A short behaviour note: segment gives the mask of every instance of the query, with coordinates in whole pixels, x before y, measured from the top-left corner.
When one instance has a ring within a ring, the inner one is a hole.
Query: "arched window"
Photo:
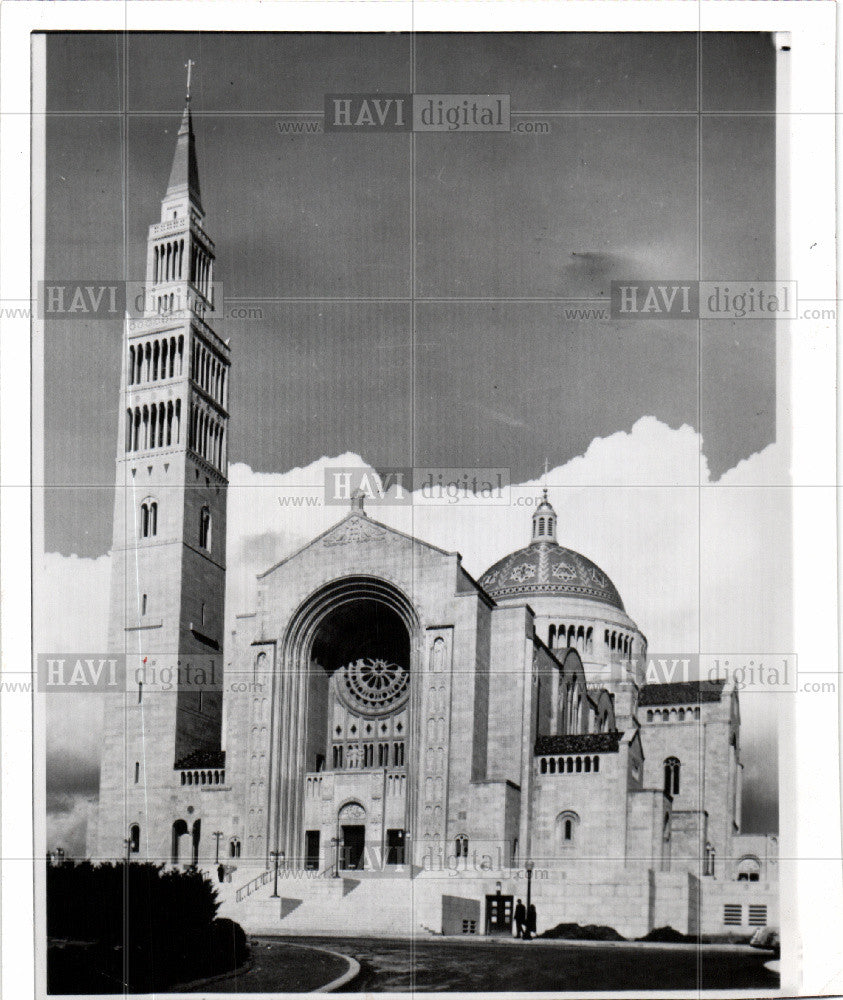
[[[551,774],[556,774],[556,762],[555,758],[550,758],[549,765],[549,769]]]
[[[234,858],[239,858],[241,855],[241,843],[240,839],[236,837],[231,837],[229,844],[229,857]]]
[[[544,774],[547,773],[548,768],[547,761],[544,757],[540,761],[540,773]]]
[[[576,842],[577,830],[580,822],[578,814],[570,810],[566,810],[558,814],[555,822],[557,842],[561,848],[571,848]]]
[[[208,506],[203,506],[200,513],[200,519],[199,542],[200,546],[208,551],[211,549],[211,533],[212,529],[211,516]]]
[[[703,874],[706,876],[714,876],[715,872],[716,854],[715,848],[709,843],[707,843],[705,849],[705,854]]]
[[[468,849],[469,841],[467,836],[460,834],[455,839],[455,852],[457,858],[463,857],[468,858]]]
[[[135,762],[134,767],[134,782],[135,784],[139,783],[140,770],[140,766],[139,762]]]
[[[541,517],[539,520],[538,534],[541,536],[545,535],[545,518]]]
[[[648,722],[652,722],[653,720],[653,712],[652,710],[648,710],[646,714],[647,723]]]
[[[680,789],[680,771],[681,765],[679,760],[675,757],[668,757],[664,762],[664,791],[666,795],[674,796],[678,794]]]
[[[132,824],[129,829],[129,847],[130,853],[139,853],[140,843],[140,826],[137,824]]]
[[[737,880],[741,881],[758,882],[760,878],[761,865],[759,859],[753,855],[747,855],[739,860],[737,872]]]

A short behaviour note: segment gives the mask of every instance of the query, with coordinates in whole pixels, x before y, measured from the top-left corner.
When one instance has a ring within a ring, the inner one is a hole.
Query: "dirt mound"
[[[665,927],[655,928],[637,940],[643,942],[670,943],[685,943],[696,939],[680,932],[670,926],[663,926]]]
[[[627,940],[612,927],[600,925],[581,925],[574,923],[561,923],[543,933],[539,937],[547,939],[586,940],[607,941],[623,941]]]

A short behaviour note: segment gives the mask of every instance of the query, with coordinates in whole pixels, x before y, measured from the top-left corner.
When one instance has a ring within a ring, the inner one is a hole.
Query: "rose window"
[[[409,672],[407,668],[383,659],[365,657],[346,665],[342,670],[339,687],[347,703],[355,709],[370,713],[379,713],[396,708],[405,701],[409,693]]]

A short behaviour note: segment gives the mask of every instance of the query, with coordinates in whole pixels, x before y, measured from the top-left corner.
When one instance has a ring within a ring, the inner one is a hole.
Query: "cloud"
[[[649,416],[640,418],[631,429],[593,440],[584,454],[548,474],[549,494],[557,512],[559,542],[593,559],[615,581],[629,613],[648,636],[651,651],[676,654],[693,652],[762,654],[791,651],[789,564],[790,500],[787,490],[761,490],[756,487],[784,481],[780,450],[773,444],[712,482],[700,435],[687,425],[674,429]],[[256,609],[257,574],[298,549],[345,514],[344,508],[322,504],[326,467],[369,468],[362,457],[349,453],[278,474],[258,473],[240,462],[231,466],[228,508],[226,635],[236,614]],[[484,508],[458,505],[369,508],[371,516],[449,551],[461,552],[466,569],[477,578],[496,560],[529,542],[531,507],[542,483],[535,481],[512,488],[512,505]],[[105,649],[108,599],[108,556],[93,560],[49,554],[44,560],[39,592],[50,596],[39,637],[38,649],[84,648]],[[99,753],[102,707],[99,698],[67,694],[48,705],[52,791],[74,795],[79,802],[91,794]],[[774,729],[752,724],[759,707],[746,700],[744,749],[748,770],[775,744]],[[767,811],[776,789],[758,786],[749,801]],[[61,815],[76,813],[54,798]]]
[[[59,847],[63,847],[68,858],[81,858],[87,856],[86,845],[87,828],[96,800],[78,796],[67,796],[64,800],[57,804],[55,797],[48,799],[47,830],[47,845],[49,850]]]

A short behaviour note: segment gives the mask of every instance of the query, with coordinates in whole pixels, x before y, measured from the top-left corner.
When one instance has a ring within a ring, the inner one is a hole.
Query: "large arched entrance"
[[[276,695],[278,727],[274,733],[271,838],[289,859],[311,869],[362,870],[401,862],[415,811],[415,797],[410,772],[415,735],[415,666],[417,658],[418,618],[407,597],[391,584],[366,576],[339,579],[312,595],[293,617],[282,648],[283,667]]]

